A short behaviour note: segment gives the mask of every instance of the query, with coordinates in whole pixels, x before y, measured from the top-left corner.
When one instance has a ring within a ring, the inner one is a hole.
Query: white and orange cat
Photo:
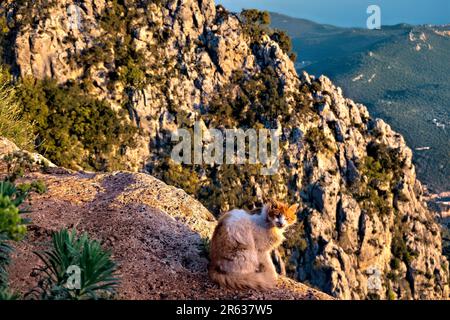
[[[211,243],[209,274],[212,280],[222,286],[235,289],[270,289],[276,285],[278,275],[271,259],[271,252],[279,247],[284,240],[284,230],[296,222],[298,205],[289,206],[277,201],[271,201],[254,215],[244,210],[236,209],[226,213],[220,218],[212,238]]]

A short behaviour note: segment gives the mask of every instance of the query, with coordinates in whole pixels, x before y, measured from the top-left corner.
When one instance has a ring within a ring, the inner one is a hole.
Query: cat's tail
[[[225,273],[209,268],[209,275],[211,279],[222,287],[233,289],[244,289],[267,290],[272,289],[276,286],[277,280],[277,274],[273,275],[268,272],[257,272],[244,274],[240,273]]]

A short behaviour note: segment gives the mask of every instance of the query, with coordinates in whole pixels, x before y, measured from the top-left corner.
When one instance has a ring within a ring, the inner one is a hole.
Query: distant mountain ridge
[[[383,26],[381,30],[371,30],[359,28],[345,28],[319,24],[308,20],[289,17],[272,12],[272,26],[287,31],[293,39],[294,50],[300,58],[296,65],[298,71],[304,70],[315,75],[327,74],[351,98],[368,106],[369,110],[372,114],[385,120],[405,136],[406,140],[413,150],[419,178],[433,191],[441,192],[450,190],[450,130],[450,79],[448,75],[450,71],[450,25],[434,26],[414,26],[406,24]]]

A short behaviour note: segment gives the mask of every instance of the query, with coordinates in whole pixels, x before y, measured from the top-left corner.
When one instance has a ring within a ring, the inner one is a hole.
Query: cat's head
[[[267,219],[270,224],[274,227],[281,229],[286,228],[294,224],[297,220],[297,212],[299,205],[297,204],[290,206],[287,204],[275,200],[271,200],[266,203],[264,210],[265,209],[267,213]]]

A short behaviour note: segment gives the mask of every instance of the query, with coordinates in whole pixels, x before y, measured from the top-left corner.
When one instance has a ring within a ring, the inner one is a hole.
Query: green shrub
[[[25,221],[20,216],[22,212],[19,208],[27,196],[27,193],[22,193],[11,183],[7,181],[2,181],[0,184],[0,234],[3,234],[6,238],[14,240],[20,240],[25,235],[26,231]]]
[[[16,96],[16,92],[10,80],[11,78],[8,72],[2,67],[0,67],[0,137],[4,137],[15,143],[19,148],[26,149],[33,149],[33,127],[30,121],[23,118],[22,115],[23,108]]]
[[[94,240],[90,240],[86,233],[77,238],[75,230],[69,232],[66,228],[53,234],[52,239],[52,247],[45,252],[35,252],[45,265],[41,270],[43,278],[40,282],[39,287],[32,293],[39,294],[40,299],[73,300],[109,298],[113,295],[119,282],[116,276],[117,265],[111,258],[111,252],[103,250],[99,242]],[[68,272],[70,266],[75,266],[81,269],[80,288],[71,288],[67,285],[71,275]]]
[[[384,144],[370,143],[367,148],[367,157],[363,159],[358,166],[360,174],[364,178],[350,188],[352,192],[363,208],[370,214],[390,215],[394,210],[391,196],[395,193],[399,192],[394,188],[402,178],[402,169],[403,164],[398,157],[397,150],[390,148]]]
[[[388,292],[388,300],[396,300],[396,294],[390,289]]]
[[[11,182],[5,181],[1,181],[0,184],[0,300],[11,300],[17,298],[17,295],[8,289],[8,277],[7,268],[10,262],[10,255],[12,251],[12,248],[7,241],[12,240],[18,240],[22,239],[26,232],[26,228],[25,224],[27,221],[20,216],[24,211],[20,210],[19,207],[25,199],[27,194],[19,192]]]
[[[287,33],[281,30],[274,30],[270,28],[271,18],[269,12],[265,11],[261,11],[254,9],[248,9],[242,11],[240,15],[242,23],[242,27],[244,32],[250,39],[250,44],[251,46],[259,44],[261,40],[263,35],[268,35],[271,39],[279,44],[281,49],[289,56],[292,61],[295,61],[297,57],[295,52],[293,50],[292,40]]]
[[[251,44],[256,44],[260,41],[262,36],[269,33],[270,15],[267,11],[261,11],[254,9],[250,9],[248,10],[243,10],[240,15],[242,22],[243,31],[250,39]]]
[[[238,71],[233,74],[231,80],[231,84],[223,88],[216,94],[209,107],[208,114],[204,115],[205,120],[209,122],[213,125],[223,125],[231,127],[252,128],[265,127],[274,119],[280,118],[280,121],[284,121],[292,116],[287,101],[287,97],[282,89],[282,84],[273,67],[269,66],[261,70],[259,74],[249,78],[242,72]],[[230,94],[236,91],[237,95]]]
[[[282,50],[287,54],[291,60],[295,62],[297,58],[297,54],[293,51],[293,47],[292,40],[289,35],[285,32],[281,30],[274,30],[270,37],[271,37],[271,39],[277,42]]]
[[[7,22],[7,18],[4,16],[0,16],[0,35],[3,35],[8,33],[9,31],[8,23]]]
[[[0,195],[0,232],[6,234],[8,238],[15,239],[22,237],[26,231],[26,227],[22,223],[19,210],[12,200],[8,196]]]
[[[195,170],[194,166],[181,165],[176,163],[170,158],[166,158],[158,167],[157,171],[159,171],[158,175],[162,180],[171,185],[177,186],[177,187],[182,189],[192,196],[198,193],[200,187],[200,183],[199,178]]]
[[[37,137],[36,142],[36,150],[53,162],[64,167],[76,169],[80,167],[85,169],[102,171],[122,169],[121,158],[128,147],[133,147],[134,136],[137,130],[134,126],[130,124],[125,114],[119,114],[112,110],[111,106],[107,103],[88,96],[77,84],[68,84],[64,86],[58,86],[54,80],[37,81],[30,79],[23,79],[18,91],[25,113],[30,120],[34,120]]]
[[[108,87],[113,87],[113,84],[118,81],[124,86],[125,98],[127,98],[126,93],[135,90],[140,90],[149,85],[165,85],[161,79],[168,78],[164,76],[173,71],[168,65],[169,59],[158,53],[160,48],[162,48],[172,34],[172,30],[166,27],[157,26],[152,18],[152,13],[149,9],[150,2],[157,4],[159,6],[164,6],[167,0],[149,1],[138,1],[124,4],[123,1],[115,0],[111,0],[100,17],[101,26],[106,33],[95,45],[81,53],[76,59],[79,65],[87,69],[91,66],[99,62],[106,62],[115,65],[116,70],[109,75],[109,79]],[[150,28],[156,43],[147,46],[146,51],[151,53],[154,57],[160,57],[155,64],[150,64],[144,53],[134,47],[132,35],[140,24],[144,25]],[[144,9],[148,15],[146,23],[138,9]]]
[[[20,295],[14,292],[13,292],[7,288],[0,288],[0,301],[5,300],[18,300],[20,297]]]
[[[305,251],[307,248],[306,234],[304,228],[304,221],[298,221],[298,222],[288,229],[286,233],[286,238],[285,247],[288,248],[296,248],[301,252]]]
[[[4,54],[4,48],[6,45],[6,38],[10,30],[9,29],[7,20],[5,12],[2,12],[1,8],[0,11],[0,63],[2,62]]]
[[[257,25],[268,26],[271,22],[270,13],[267,11],[260,11],[256,9],[245,9],[247,10],[242,10],[241,14],[240,14],[245,24],[253,25]]]
[[[36,172],[45,171],[49,166],[49,162],[44,158],[35,158],[29,153],[25,151],[19,150],[8,154],[4,156],[2,160],[6,163],[7,167],[7,175],[5,179],[6,180],[14,183],[17,179],[22,177],[28,172]],[[37,182],[36,181],[34,187],[38,187]]]
[[[305,135],[305,142],[307,142],[311,147],[313,152],[323,152],[332,151],[333,149],[332,141],[326,137],[324,132],[317,127],[312,127],[314,128],[309,129]]]
[[[411,262],[412,255],[411,254],[407,247],[406,242],[404,239],[402,234],[396,234],[392,240],[391,249],[393,256],[402,261],[403,261],[408,264]]]
[[[33,181],[30,183],[26,183],[18,185],[17,188],[19,190],[23,193],[29,194],[27,193],[35,192],[39,194],[43,194],[47,192],[47,188],[45,184],[42,180],[35,180],[37,181]]]
[[[291,259],[289,252],[296,250],[299,252],[300,256],[304,255],[306,250],[308,247],[308,243],[306,238],[305,225],[305,221],[299,218],[296,224],[295,224],[287,230],[285,237],[287,239],[279,249],[280,254],[285,263],[287,275],[295,278],[296,269],[296,265]]]
[[[391,260],[390,264],[391,268],[395,270],[399,269],[400,268],[401,260],[395,257]]]
[[[208,237],[204,237],[206,238],[202,238],[201,241],[200,247],[201,253],[203,256],[209,259],[210,255],[211,239]]]

